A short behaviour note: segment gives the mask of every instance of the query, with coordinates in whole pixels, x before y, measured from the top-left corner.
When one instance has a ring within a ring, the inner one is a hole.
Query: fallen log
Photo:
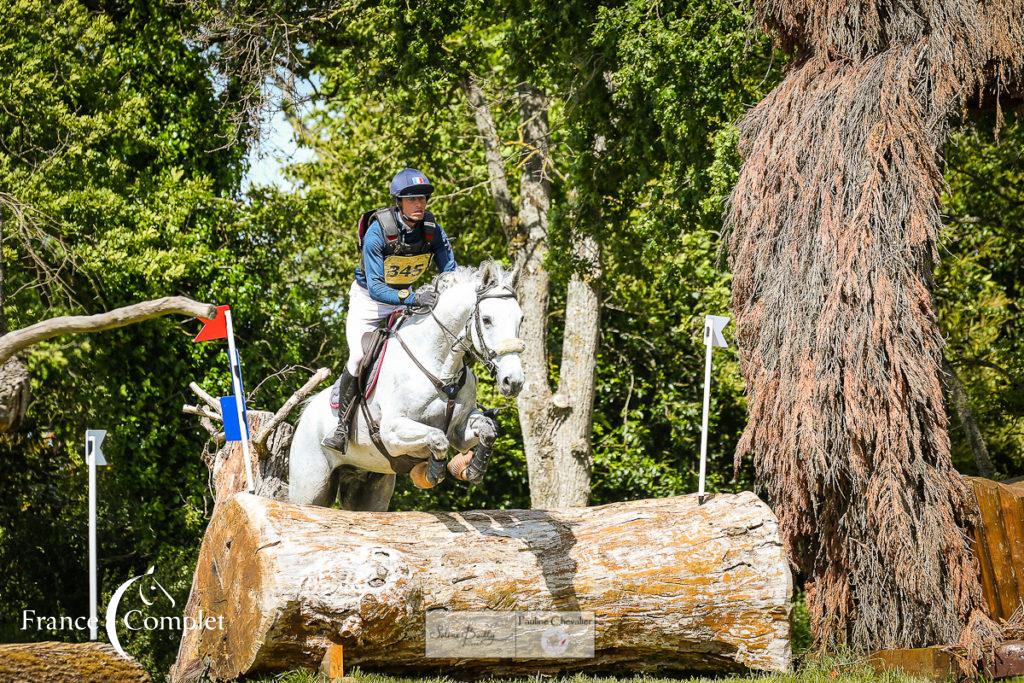
[[[30,681],[34,683],[79,683],[83,681],[104,681],[110,683],[151,683],[151,676],[133,659],[121,657],[111,645],[99,642],[71,643],[49,641],[33,643],[13,644],[0,644],[0,681]]]
[[[444,673],[466,677],[568,671],[784,671],[790,664],[789,616],[792,582],[773,513],[752,493],[712,496],[701,506],[694,495],[558,510],[500,510],[464,512],[355,512],[291,504],[240,493],[218,504],[202,544],[186,613],[221,619],[222,628],[186,631],[169,680],[190,682],[204,675],[220,680],[303,667],[316,670],[331,643],[343,645],[346,665],[390,673]],[[506,612],[532,610],[591,612],[594,617],[594,656],[581,659],[427,658],[425,616],[438,610]]]

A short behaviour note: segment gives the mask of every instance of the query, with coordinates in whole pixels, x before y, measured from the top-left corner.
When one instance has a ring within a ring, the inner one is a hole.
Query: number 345
[[[418,264],[414,265],[408,265],[403,268],[400,268],[396,265],[389,266],[386,273],[387,277],[391,277],[404,276],[402,277],[416,276],[420,275],[424,270],[425,266],[422,264]]]

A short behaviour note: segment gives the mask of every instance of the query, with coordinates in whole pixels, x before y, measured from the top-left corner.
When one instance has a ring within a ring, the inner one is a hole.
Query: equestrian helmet
[[[392,180],[390,184],[390,193],[392,197],[397,198],[405,196],[424,196],[429,197],[433,191],[433,187],[426,175],[419,171],[410,167],[406,167],[397,173]]]

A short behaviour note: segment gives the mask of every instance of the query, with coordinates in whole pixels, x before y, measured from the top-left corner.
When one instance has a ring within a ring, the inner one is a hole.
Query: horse
[[[398,474],[414,461],[410,474],[418,487],[429,488],[445,477],[445,469],[460,478],[469,463],[469,451],[474,448],[486,458],[497,435],[497,422],[476,407],[477,377],[467,365],[467,353],[477,357],[493,372],[501,395],[516,397],[525,381],[520,354],[525,347],[518,336],[523,314],[514,292],[514,275],[489,259],[476,268],[463,266],[436,276],[428,286],[439,294],[433,310],[408,317],[390,336],[379,366],[375,388],[363,406],[357,406],[345,455],[321,447],[321,442],[337,425],[338,411],[330,405],[330,387],[307,400],[294,432],[289,455],[289,500],[294,503],[329,506],[336,498],[343,510],[387,511]],[[446,464],[449,446],[461,454]],[[487,459],[475,468],[480,477]],[[395,459],[403,460],[405,467],[395,467]]]

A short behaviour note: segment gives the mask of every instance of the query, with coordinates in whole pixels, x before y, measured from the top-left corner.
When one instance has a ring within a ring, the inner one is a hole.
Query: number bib
[[[430,252],[412,256],[402,256],[394,255],[384,258],[384,278],[386,283],[390,285],[408,285],[413,283],[423,275],[430,263],[432,255]]]

